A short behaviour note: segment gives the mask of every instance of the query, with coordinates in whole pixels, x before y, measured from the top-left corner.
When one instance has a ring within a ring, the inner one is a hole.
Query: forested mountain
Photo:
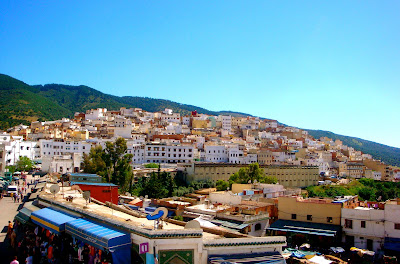
[[[120,97],[106,94],[89,87],[81,85],[76,86],[56,84],[36,85],[30,85],[4,74],[0,74],[0,94],[2,99],[0,105],[0,129],[5,129],[22,123],[28,125],[31,121],[42,120],[52,120],[59,119],[63,117],[73,117],[75,112],[83,112],[89,109],[98,108],[106,108],[112,110],[119,110],[120,107],[137,107],[152,112],[161,111],[168,108],[182,114],[190,114],[190,112],[195,110],[199,113],[217,115],[221,113],[190,105],[182,104],[167,100],[143,97],[129,96]],[[227,111],[223,112],[236,116],[245,116],[247,114]]]
[[[396,166],[400,166],[400,148],[391,147],[386,145],[366,140],[354,137],[339,135],[328,131],[316,130],[305,130],[312,136],[317,139],[324,137],[332,138],[334,140],[338,139],[342,141],[344,145],[346,145],[355,149],[371,155],[376,159],[381,160],[388,164]]]
[[[183,104],[167,100],[143,97],[129,96],[120,97],[106,94],[86,86],[74,86],[57,84],[35,85],[30,85],[4,74],[0,74],[0,129],[5,130],[11,127],[22,123],[28,125],[33,121],[56,120],[65,117],[72,118],[75,112],[83,112],[89,109],[98,108],[106,108],[112,110],[117,110],[121,107],[129,108],[134,107],[142,108],[144,110],[154,112],[163,110],[169,108],[176,112],[183,114],[190,114],[190,112],[195,110],[199,113],[214,115],[223,114],[229,114],[235,116],[249,116],[248,114],[228,111],[221,111],[217,112],[208,110],[200,107]],[[371,154],[374,158],[379,159],[391,165],[400,165],[400,149],[391,147],[373,142],[356,138],[339,135],[327,131],[315,130],[308,130],[311,136],[318,138],[325,136],[335,139],[340,139],[345,144],[363,152]]]

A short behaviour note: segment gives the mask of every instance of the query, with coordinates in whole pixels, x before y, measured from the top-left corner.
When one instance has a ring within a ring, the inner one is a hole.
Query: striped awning
[[[33,212],[32,211],[31,218],[32,222],[49,230],[53,232],[58,234],[63,231],[65,230],[65,223],[69,221],[75,220],[76,218],[50,208],[46,208]]]
[[[130,248],[131,244],[131,239],[129,234],[104,226],[98,224],[84,219],[75,219],[77,220],[66,222],[66,233],[68,233],[74,237],[87,243],[95,247],[100,249],[105,248],[115,250],[127,247]]]
[[[265,252],[263,253],[240,254],[234,255],[219,255],[211,256],[207,259],[209,264],[286,264],[286,262],[282,255],[278,252]]]
[[[25,205],[18,213],[15,217],[15,219],[24,224],[25,224],[28,222],[29,222],[32,212],[34,212],[40,210],[40,208],[33,205],[29,202],[25,204]]]
[[[341,228],[340,226],[334,225],[325,224],[308,222],[297,221],[285,220],[280,219],[273,223],[268,229],[271,230],[289,232],[297,233],[301,233],[313,235],[326,236],[334,237],[340,232]]]

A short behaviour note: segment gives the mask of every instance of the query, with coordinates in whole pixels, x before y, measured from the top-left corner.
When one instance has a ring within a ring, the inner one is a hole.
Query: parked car
[[[7,195],[10,196],[12,195],[10,194],[16,195],[18,192],[17,186],[15,185],[9,185],[7,189]]]

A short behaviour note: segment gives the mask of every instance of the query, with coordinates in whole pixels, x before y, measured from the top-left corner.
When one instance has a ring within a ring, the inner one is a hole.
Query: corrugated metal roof
[[[86,185],[101,186],[110,186],[112,187],[119,186],[112,183],[103,183],[87,182],[70,182],[71,186],[74,185]]]
[[[237,230],[241,230],[248,226],[250,224],[236,223],[228,221],[226,221],[218,219],[214,219],[210,221],[213,223],[225,227]]]
[[[96,177],[94,178],[102,177],[96,174],[94,174],[78,173],[71,173],[70,176],[77,177]]]

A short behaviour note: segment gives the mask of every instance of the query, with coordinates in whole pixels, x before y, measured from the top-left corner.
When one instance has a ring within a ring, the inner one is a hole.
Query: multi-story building
[[[271,232],[271,234],[284,234],[287,236],[288,242],[291,246],[300,245],[303,243],[309,243],[313,246],[334,246],[340,244],[341,234],[341,228],[340,224],[341,214],[341,204],[333,203],[331,199],[303,199],[299,197],[278,197],[278,218],[280,219],[275,222],[268,228]]]
[[[264,170],[265,175],[277,178],[278,182],[284,186],[293,188],[304,187],[317,184],[319,179],[318,167],[312,166],[299,166],[281,165],[283,166],[275,165],[263,165],[259,166]],[[240,168],[247,165],[241,164],[219,163],[198,163],[196,162],[189,165],[181,166],[181,170],[185,172],[187,175],[186,179],[188,182],[200,180],[211,180],[216,182],[218,180],[228,180],[231,175],[239,171]]]
[[[161,122],[165,124],[168,123],[180,123],[181,121],[180,114],[178,113],[172,113],[174,112],[170,109],[166,109],[161,113],[160,114],[160,118]]]
[[[228,153],[227,149],[225,145],[221,145],[209,144],[206,143],[204,147],[205,155],[205,161],[208,162],[228,162]]]
[[[271,151],[267,149],[259,149],[257,153],[257,162],[261,165],[272,165],[274,162],[274,158]]]
[[[136,144],[131,142],[127,142],[127,153],[133,155],[132,159],[132,163],[135,164],[141,164],[145,163],[144,150],[145,147],[144,144]]]
[[[343,236],[343,242],[349,246],[354,246],[358,248],[366,249],[377,252],[377,251],[382,249],[384,241],[385,234],[384,229],[385,215],[385,211],[377,208],[369,207],[358,207],[354,208],[342,208],[342,215],[341,224],[343,228],[344,235]]]
[[[195,148],[191,145],[168,145],[165,143],[152,142],[154,143],[147,143],[144,148],[144,162],[149,163],[189,163],[193,161],[195,153]]]
[[[41,157],[48,156],[63,155],[65,154],[78,153],[82,155],[84,153],[88,154],[89,153],[92,146],[91,142],[81,141],[59,140],[41,140],[39,141],[40,147],[40,151]]]
[[[0,142],[3,150],[3,163],[4,167],[11,165],[15,165],[20,158],[24,156],[32,160],[36,160],[40,159],[41,155],[40,154],[40,150],[38,142],[34,141],[23,141],[21,137],[13,137],[11,140],[11,137],[3,137],[10,139],[9,141],[5,140]]]
[[[392,180],[391,178],[390,171],[391,171],[389,166],[388,165],[383,163],[380,161],[370,159],[366,159],[362,161],[364,162],[363,163],[366,167],[375,171],[377,171],[381,172],[381,177],[383,181],[388,181]]]
[[[344,234],[343,237],[343,242],[349,247],[354,246],[359,248],[371,250],[377,252],[384,250],[386,254],[398,254],[400,251],[399,243],[400,245],[400,199],[396,199],[383,202],[367,202],[359,203],[357,207],[346,207],[342,208],[342,217],[341,222]]]

